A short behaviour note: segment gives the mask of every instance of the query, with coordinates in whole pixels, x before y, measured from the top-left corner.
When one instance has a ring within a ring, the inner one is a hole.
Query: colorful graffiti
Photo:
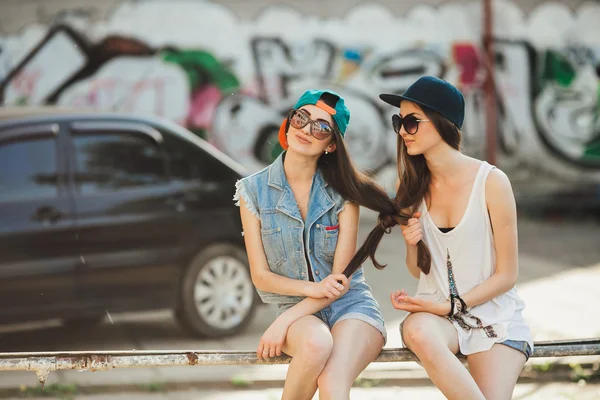
[[[224,6],[206,1],[197,3],[152,1],[122,3],[107,21],[94,24],[75,18],[48,28],[36,26],[17,35],[0,38],[0,99],[4,105],[53,104],[152,114],[166,117],[184,125],[253,170],[266,166],[281,150],[275,138],[283,115],[302,91],[312,87],[329,87],[343,94],[353,113],[346,141],[359,167],[385,178],[395,159],[395,140],[388,123],[393,110],[376,99],[379,92],[401,92],[420,75],[429,74],[441,77],[459,86],[467,99],[467,115],[464,131],[464,150],[483,158],[485,146],[482,84],[486,71],[477,29],[467,21],[481,11],[478,6],[451,4],[437,8],[416,5],[405,18],[395,18],[384,6],[360,4],[341,20],[307,17],[284,7],[268,8],[253,21],[240,21]],[[563,5],[542,4],[526,17],[512,1],[497,1],[496,6],[495,58],[498,113],[498,164],[515,178],[563,185],[596,184],[600,182],[600,38],[593,15],[600,16],[600,5],[586,3],[574,12]]]

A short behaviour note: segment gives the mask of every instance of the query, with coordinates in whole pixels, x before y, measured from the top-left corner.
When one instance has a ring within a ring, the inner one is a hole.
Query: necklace
[[[297,207],[299,205],[299,201],[300,202],[310,193],[311,189],[310,187],[309,189],[296,203]]]

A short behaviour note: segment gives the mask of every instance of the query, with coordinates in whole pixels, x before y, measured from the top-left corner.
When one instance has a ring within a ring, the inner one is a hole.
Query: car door
[[[71,170],[79,240],[79,247],[82,256],[81,273],[78,277],[78,298],[92,308],[109,310],[148,309],[168,305],[173,300],[169,297],[177,271],[177,266],[173,254],[177,246],[178,236],[176,225],[172,222],[175,209],[173,202],[173,189],[169,182],[160,133],[147,125],[135,122],[79,121],[70,125]]]
[[[79,257],[75,243],[74,216],[71,199],[65,184],[65,161],[60,132],[59,123],[24,123],[16,126],[0,128],[0,322],[59,317],[68,314],[75,306],[73,299],[75,265]]]
[[[241,238],[241,227],[239,221],[239,209],[234,206],[233,198],[236,180],[241,178],[241,175],[201,147],[174,132],[162,129],[165,150],[169,164],[169,173],[175,196],[173,201],[182,212],[177,215],[176,219],[181,238],[179,245],[178,255],[182,255],[188,260],[205,244],[221,241],[226,242],[236,241]]]

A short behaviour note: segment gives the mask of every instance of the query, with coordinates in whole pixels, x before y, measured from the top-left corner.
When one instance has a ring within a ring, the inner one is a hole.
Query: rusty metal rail
[[[107,370],[115,368],[132,368],[174,366],[212,365],[254,365],[285,364],[290,362],[291,358],[287,356],[276,357],[266,360],[258,360],[255,352],[247,351],[202,351],[190,350],[160,351],[145,350],[141,351],[96,351],[0,353],[0,371],[34,371],[43,386],[50,372],[62,370],[97,371]],[[596,356],[600,354],[600,338],[583,340],[536,342],[532,357]],[[382,351],[374,362],[398,362],[417,361],[416,356],[410,350],[403,348],[389,348]]]

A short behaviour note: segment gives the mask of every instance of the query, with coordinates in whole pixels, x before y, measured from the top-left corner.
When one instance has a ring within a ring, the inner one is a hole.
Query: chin
[[[419,149],[413,146],[414,147],[407,147],[407,154],[411,156],[414,156],[419,155],[424,153]]]
[[[288,151],[292,151],[292,152],[306,156],[310,156],[312,157],[317,156],[322,152],[318,149],[316,149],[312,146],[310,146],[294,143],[289,143],[288,147]]]

